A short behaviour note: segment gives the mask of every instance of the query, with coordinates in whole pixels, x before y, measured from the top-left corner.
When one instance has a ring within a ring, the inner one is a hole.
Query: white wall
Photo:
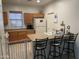
[[[53,25],[50,25],[50,23],[52,20],[50,22],[50,18],[48,18],[48,13],[53,12],[57,14],[58,16],[58,24],[57,24],[59,28],[62,20],[64,21],[66,25],[70,25],[71,27],[71,32],[78,33],[79,33],[79,25],[78,27],[79,23],[79,3],[78,5],[79,0],[55,0],[54,2],[50,4],[46,7],[44,12],[45,14],[45,18],[47,19],[48,23],[48,28],[49,26],[53,27]],[[76,48],[76,53],[77,59],[79,59],[79,50],[78,52],[79,48],[79,37],[77,40],[75,50]],[[49,28],[48,29],[49,31]]]
[[[3,4],[3,11],[7,11],[9,13],[9,11],[22,11],[22,13],[39,13],[42,10],[42,7],[38,7],[38,6],[26,6],[26,5],[10,5],[10,4],[7,4],[7,5]],[[15,28],[11,26],[11,24],[10,24],[10,20],[8,21],[8,26],[5,26],[5,28],[8,28],[8,29],[17,29],[18,27]],[[21,27],[21,28],[25,28],[25,25],[23,25],[23,27]],[[23,21],[23,22],[25,22]],[[19,27],[20,28],[20,27]]]
[[[21,5],[13,5],[7,4],[9,5],[2,4],[4,5],[3,8],[4,11],[9,11],[7,12],[12,11],[22,11],[23,13],[27,12],[25,13],[36,13],[40,11],[41,9],[42,8],[37,6],[33,6]]]
[[[4,27],[3,23],[3,19],[2,8],[2,0],[0,0],[0,59],[6,59],[7,58],[8,59],[8,54],[6,52],[7,49],[6,46],[7,45],[5,39]],[[2,51],[2,55],[1,53]]]
[[[66,25],[73,25],[71,26],[73,32],[74,31],[75,31],[76,27],[74,30],[75,25],[76,26],[77,23],[75,22],[78,22],[77,16],[77,12],[78,14],[77,10],[78,6],[77,9],[75,6],[77,5],[76,1],[78,0],[59,0],[61,1],[57,1],[49,5],[45,8],[46,19],[49,20],[47,19],[48,15],[47,14],[51,12],[53,12],[57,14],[58,16],[58,21],[59,19],[58,24],[59,22],[60,24],[63,19]],[[75,21],[76,19],[77,21]],[[72,26],[73,26],[74,26],[73,28]],[[73,20],[73,21],[72,22],[72,20]],[[77,29],[78,29],[78,28],[77,27]]]

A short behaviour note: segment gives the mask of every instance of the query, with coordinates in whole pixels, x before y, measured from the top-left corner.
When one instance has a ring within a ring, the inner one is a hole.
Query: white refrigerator
[[[46,21],[44,18],[34,18],[34,25],[35,33],[43,33],[47,31],[46,28],[47,30]]]

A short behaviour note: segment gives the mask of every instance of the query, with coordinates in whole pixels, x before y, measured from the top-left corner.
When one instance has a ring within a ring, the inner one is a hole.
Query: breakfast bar
[[[28,52],[32,53],[32,59],[33,59],[34,55],[35,52],[34,52],[35,50],[34,49],[36,48],[34,46],[35,46],[36,39],[38,39],[42,41],[43,39],[48,38],[48,41],[49,43],[47,43],[48,44],[46,49],[48,49],[46,52],[46,57],[49,57],[47,56],[48,53],[47,53],[49,51],[49,46],[50,46],[49,42],[50,43],[50,40],[54,39],[55,36],[56,36],[56,34],[52,34],[52,32],[51,33],[35,33],[35,34],[27,34],[28,39],[30,39],[32,41],[30,42],[30,46],[28,48],[31,48],[31,51]],[[57,35],[58,37],[59,35]],[[32,47],[32,48],[31,47]],[[56,49],[55,50],[56,50]]]
[[[36,33],[34,34],[27,34],[28,39],[32,40],[30,41],[35,41],[35,39],[38,39],[49,38],[49,39],[54,38],[55,34],[45,33]]]

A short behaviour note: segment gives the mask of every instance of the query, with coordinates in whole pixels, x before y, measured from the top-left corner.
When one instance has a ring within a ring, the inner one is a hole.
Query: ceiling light
[[[37,0],[37,3],[40,3],[40,0]]]

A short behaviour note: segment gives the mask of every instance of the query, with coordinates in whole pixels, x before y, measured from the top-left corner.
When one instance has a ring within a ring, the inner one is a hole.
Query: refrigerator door
[[[43,18],[34,18],[34,26],[46,26],[46,20]]]
[[[35,33],[45,33],[46,31],[46,27],[36,27],[35,29]]]

